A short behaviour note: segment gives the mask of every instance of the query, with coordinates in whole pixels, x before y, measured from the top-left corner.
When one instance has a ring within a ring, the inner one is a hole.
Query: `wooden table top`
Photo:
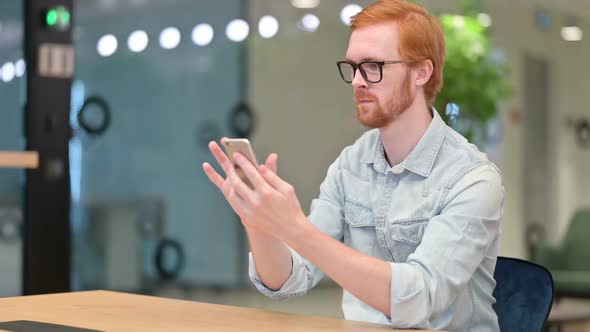
[[[35,151],[0,151],[0,168],[37,168],[39,164],[39,154]]]
[[[106,291],[79,292],[16,297],[0,299],[0,331],[72,331],[173,331],[278,331],[282,332],[297,331],[392,331],[387,326],[368,323],[347,321],[331,318],[289,314],[256,309],[220,305]],[[63,327],[52,327],[48,324],[57,324]]]

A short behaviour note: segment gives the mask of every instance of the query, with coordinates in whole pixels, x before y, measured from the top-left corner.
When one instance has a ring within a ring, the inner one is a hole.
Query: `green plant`
[[[445,81],[443,89],[436,99],[435,106],[446,122],[476,144],[482,144],[486,137],[488,122],[496,116],[500,102],[510,96],[511,90],[508,81],[508,69],[505,63],[500,59],[493,59],[491,43],[484,26],[476,17],[465,15],[440,15],[445,34],[447,49],[444,76]]]
[[[511,96],[512,88],[509,83],[509,69],[504,60],[494,55],[487,29],[477,17],[484,11],[481,0],[458,0],[460,8],[461,15],[451,15],[447,14],[439,15],[444,30],[447,50],[444,72],[444,87],[438,95],[434,105],[445,122],[458,131],[476,145],[484,144],[487,137],[487,124],[497,115],[499,103]],[[421,3],[417,0],[413,2]]]

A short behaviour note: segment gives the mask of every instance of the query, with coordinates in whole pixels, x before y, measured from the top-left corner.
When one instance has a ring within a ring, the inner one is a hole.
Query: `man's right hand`
[[[224,178],[213,169],[213,167],[208,163],[203,163],[203,169],[211,182],[217,186],[219,190],[223,193],[227,201],[230,202],[228,198],[229,195],[236,195],[231,188],[230,181],[228,176],[228,172],[235,171],[235,167],[229,158],[216,142],[209,142],[209,148],[219,165],[221,166],[225,173],[226,177]],[[277,172],[277,163],[278,157],[276,153],[271,153],[267,158],[265,164],[263,165],[275,173]],[[241,218],[241,222],[249,233],[259,233],[256,235],[262,235],[260,231],[255,229],[251,225],[248,220]]]

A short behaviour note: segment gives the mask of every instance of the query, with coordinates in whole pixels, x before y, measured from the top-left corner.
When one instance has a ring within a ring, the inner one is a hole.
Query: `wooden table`
[[[590,322],[590,308],[587,306],[582,306],[571,303],[566,303],[562,300],[557,303],[554,303],[546,323],[546,331],[552,331],[556,330],[559,332],[564,330],[564,325],[571,323],[575,323]]]
[[[106,291],[90,291],[84,292],[29,296],[0,299],[0,331],[29,331],[33,332],[52,331],[68,332],[85,331],[218,331],[277,331],[281,332],[298,331],[392,331],[386,326],[375,324],[341,320],[330,318],[288,314],[255,309],[210,304]],[[53,326],[49,324],[56,324],[64,326]]]
[[[37,168],[39,163],[39,157],[37,151],[18,151],[12,152],[4,151],[0,151],[0,168],[31,168],[29,169]]]

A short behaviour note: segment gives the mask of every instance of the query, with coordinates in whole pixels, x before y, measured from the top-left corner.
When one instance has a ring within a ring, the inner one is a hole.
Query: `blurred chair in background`
[[[533,261],[548,268],[553,276],[555,284],[556,298],[567,297],[590,298],[590,210],[586,209],[576,211],[569,225],[568,229],[564,238],[558,247],[554,247],[544,241],[540,241],[535,244],[533,252]]]

